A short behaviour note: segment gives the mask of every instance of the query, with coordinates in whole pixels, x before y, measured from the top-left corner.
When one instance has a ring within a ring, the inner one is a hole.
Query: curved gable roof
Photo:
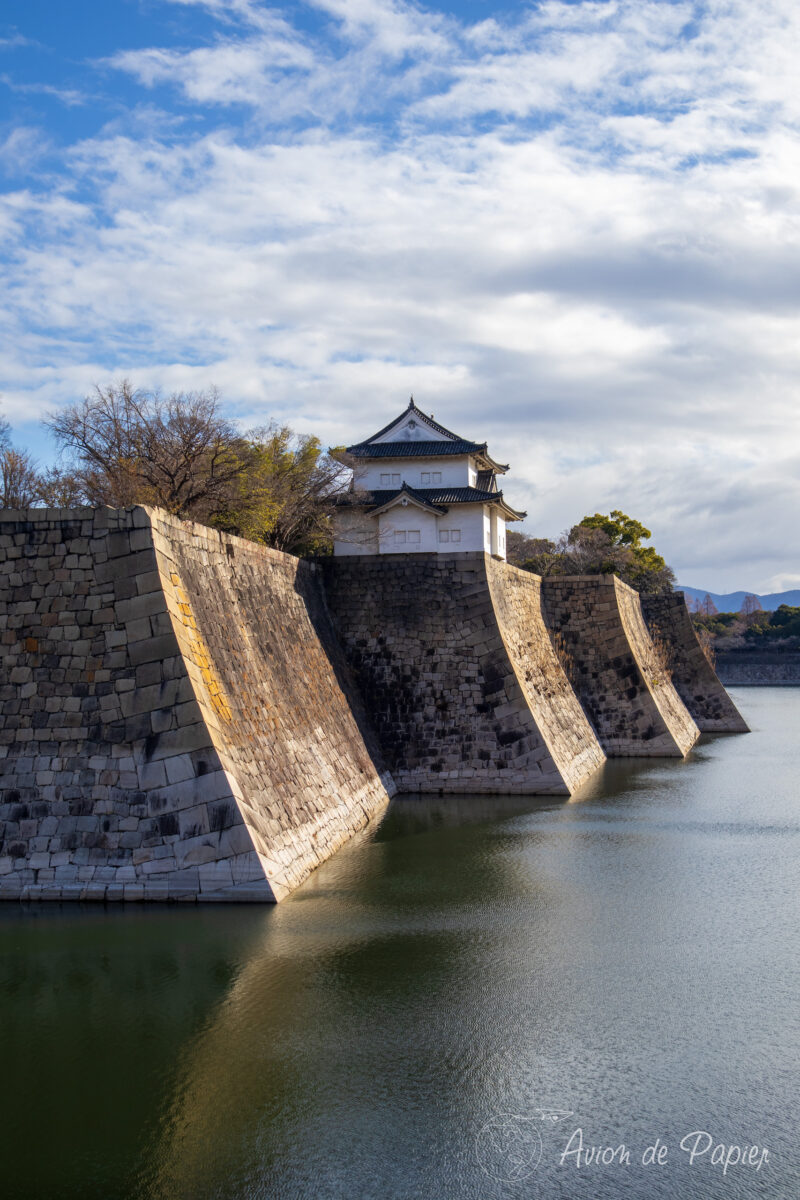
[[[346,448],[348,454],[356,458],[378,458],[435,457],[469,453],[480,459],[482,466],[505,474],[509,465],[496,463],[489,455],[486,442],[480,443],[462,438],[421,411],[411,397],[408,406],[399,416],[365,440]],[[420,426],[422,435],[402,440],[385,440],[411,413]],[[424,433],[426,428],[438,436],[434,438],[425,438]]]
[[[359,445],[368,445],[386,436],[394,427],[402,422],[412,412],[415,418],[424,425],[444,438],[457,442],[462,442],[466,440],[441,425],[417,407],[412,396],[407,407],[400,415]]]

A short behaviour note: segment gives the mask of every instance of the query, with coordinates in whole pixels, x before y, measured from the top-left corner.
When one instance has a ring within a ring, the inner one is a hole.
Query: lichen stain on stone
[[[232,720],[232,712],[224,691],[215,673],[209,650],[199,630],[187,595],[176,572],[172,571],[170,576],[181,617],[181,623],[189,631],[188,642],[188,652],[191,659],[200,670],[210,703],[218,716],[229,724]]]

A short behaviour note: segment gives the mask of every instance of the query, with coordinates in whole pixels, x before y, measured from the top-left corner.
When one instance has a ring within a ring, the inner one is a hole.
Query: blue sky
[[[486,0],[420,5],[394,0],[317,0],[279,5],[247,0],[8,0],[0,14],[0,403],[16,434],[45,460],[53,451],[37,422],[41,414],[117,377],[166,390],[219,386],[230,414],[247,426],[275,417],[334,444],[359,438],[387,421],[412,392],[422,406],[513,464],[506,491],[514,504],[529,509],[528,531],[554,535],[587,512],[622,507],[652,527],[656,544],[687,584],[765,591],[800,585],[798,378],[800,374],[800,93],[795,84],[800,12],[791,0],[599,0],[498,6]]]

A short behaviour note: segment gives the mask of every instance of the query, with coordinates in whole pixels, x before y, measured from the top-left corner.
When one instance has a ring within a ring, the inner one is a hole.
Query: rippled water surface
[[[615,763],[570,803],[485,799],[397,800],[377,827],[338,854],[278,908],[0,906],[1,1197],[159,1200],[496,1197],[687,1198],[800,1197],[798,1038],[798,869],[800,786],[800,689],[742,689],[734,697],[754,729],[750,736],[706,739],[686,762]],[[710,1163],[713,1148],[692,1163],[679,1142],[695,1131],[708,1131],[715,1145],[756,1147],[763,1166]],[[579,1128],[584,1147],[626,1147],[631,1161],[583,1165],[561,1155]],[[643,1166],[642,1154],[659,1137],[667,1160]]]

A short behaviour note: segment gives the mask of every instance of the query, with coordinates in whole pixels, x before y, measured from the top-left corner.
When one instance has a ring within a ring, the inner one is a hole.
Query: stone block
[[[141,764],[138,767],[138,774],[140,787],[145,790],[157,789],[167,785],[167,777],[164,763],[160,761]]]
[[[175,653],[175,638],[171,635],[165,635],[157,638],[147,638],[129,645],[128,652],[131,664],[135,667],[148,663],[157,662]]]
[[[195,778],[195,768],[191,758],[188,754],[179,754],[163,760],[169,785]]]

